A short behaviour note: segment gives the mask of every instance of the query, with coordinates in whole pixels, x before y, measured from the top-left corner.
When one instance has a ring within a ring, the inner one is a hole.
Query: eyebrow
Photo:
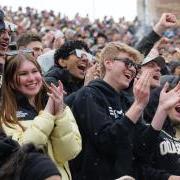
[[[22,70],[18,71],[18,73],[21,72],[26,72],[30,70],[30,71],[33,70],[38,70],[39,72],[38,68],[34,67],[34,68],[26,70]]]

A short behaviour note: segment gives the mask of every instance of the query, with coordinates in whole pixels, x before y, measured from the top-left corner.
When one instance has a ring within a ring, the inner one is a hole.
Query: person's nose
[[[161,67],[160,66],[156,64],[155,66],[155,70],[159,72],[161,71]]]
[[[2,37],[4,40],[9,41],[10,37],[9,32],[8,31],[4,31],[2,35]]]
[[[35,76],[31,73],[29,73],[28,77],[28,81],[33,81],[35,78]]]
[[[88,63],[89,60],[88,60],[87,56],[82,56],[81,59],[82,62],[87,63]]]

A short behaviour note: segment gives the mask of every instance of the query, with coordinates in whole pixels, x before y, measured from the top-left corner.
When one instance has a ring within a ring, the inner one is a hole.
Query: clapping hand
[[[47,93],[49,97],[47,104],[45,108],[46,111],[53,115],[56,115],[63,112],[64,108],[64,103],[63,98],[65,93],[66,94],[63,89],[63,85],[62,85],[61,81],[58,81],[58,86],[56,87],[52,82],[51,85],[49,87],[49,92]]]
[[[169,85],[166,81],[166,83],[161,91],[159,101],[159,107],[165,111],[167,111],[171,108],[177,103],[180,101],[180,82],[172,89],[169,91],[168,90]]]
[[[148,102],[149,102],[150,90],[150,84],[152,76],[151,70],[148,69],[148,70],[142,72],[142,74],[137,78],[135,78],[134,82],[133,91],[136,104],[143,109],[144,109]]]
[[[63,112],[64,108],[64,102],[63,98],[65,93],[63,89],[63,85],[62,85],[61,81],[58,81],[58,86],[56,87],[52,82],[49,88],[50,90],[50,92],[48,92],[48,96],[53,100],[54,104],[54,115],[56,115]]]

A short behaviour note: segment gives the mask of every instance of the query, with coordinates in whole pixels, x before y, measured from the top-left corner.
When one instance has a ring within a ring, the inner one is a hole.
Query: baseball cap
[[[165,66],[165,59],[161,56],[153,56],[155,57],[151,56],[146,56],[141,64],[142,66],[150,62],[154,61],[155,62],[162,68]]]

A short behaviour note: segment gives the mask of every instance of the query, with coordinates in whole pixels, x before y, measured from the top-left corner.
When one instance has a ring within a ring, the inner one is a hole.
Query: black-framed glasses
[[[134,67],[136,71],[135,73],[133,70],[133,78],[135,78],[138,72],[141,67],[140,65],[133,62],[134,61],[128,58],[120,58],[116,57],[114,58],[113,59],[113,60],[120,61],[124,63],[126,67],[126,68],[131,69],[129,68]]]
[[[134,61],[128,58],[120,58],[116,57],[112,60],[115,60],[123,62],[128,69],[132,67],[134,67],[136,70],[137,72],[139,70],[141,66],[140,65],[133,62]]]

